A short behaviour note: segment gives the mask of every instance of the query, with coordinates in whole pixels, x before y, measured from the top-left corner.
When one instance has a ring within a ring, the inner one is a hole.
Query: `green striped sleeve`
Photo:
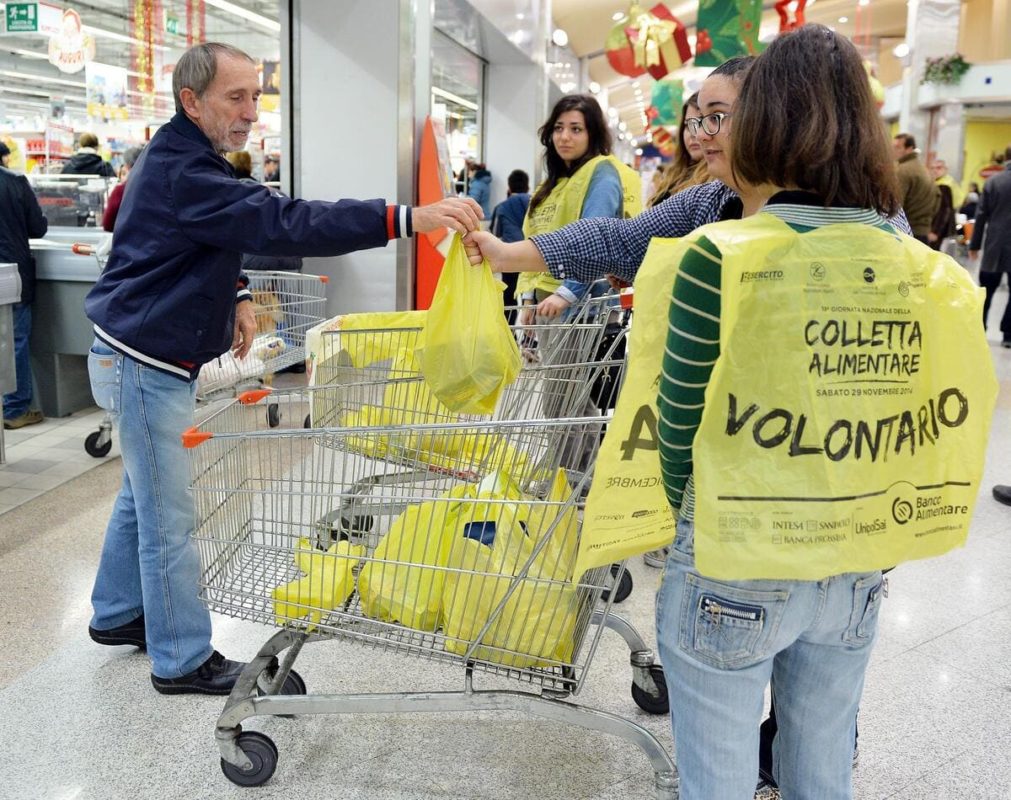
[[[702,416],[705,390],[719,354],[721,274],[722,260],[719,250],[709,239],[703,237],[693,244],[683,258],[673,287],[668,317],[668,327],[658,395],[658,431],[660,459],[666,493],[673,508],[680,508],[684,499],[685,488],[692,471],[692,444]]]

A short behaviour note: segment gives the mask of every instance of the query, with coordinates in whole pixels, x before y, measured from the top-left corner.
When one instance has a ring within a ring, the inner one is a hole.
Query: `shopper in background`
[[[1011,274],[1011,143],[1006,147],[1004,170],[992,176],[985,182],[976,213],[975,222],[969,250],[969,258],[976,261],[983,250],[979,271],[979,280],[986,293],[983,310],[983,323],[985,329],[991,302],[1004,274]],[[1009,299],[1001,319],[1002,347],[1011,348],[1011,299]]]
[[[948,172],[945,160],[941,159],[935,159],[931,165],[930,171],[935,183],[938,187],[947,186],[951,192],[953,209],[960,208],[964,200],[964,193],[958,183]]]
[[[281,178],[281,174],[280,163],[276,158],[268,156],[264,162],[264,174],[263,183],[274,182],[280,182]]]
[[[248,355],[257,326],[235,244],[258,254],[331,256],[385,245],[391,240],[445,227],[464,233],[477,229],[481,213],[474,201],[454,198],[413,209],[376,200],[306,201],[290,199],[261,185],[235,179],[222,153],[243,149],[257,116],[260,82],[255,61],[244,52],[225,44],[205,43],[186,50],[172,72],[176,115],[159,129],[136,164],[120,210],[110,259],[84,303],[96,335],[88,360],[92,390],[99,406],[113,414],[119,429],[124,473],[104,542],[92,596],[91,637],[100,644],[146,647],[152,663],[151,681],[159,693],[228,694],[244,665],[226,659],[211,646],[211,617],[199,599],[200,563],[192,535],[195,510],[188,489],[189,466],[179,433],[192,424],[195,380],[201,365],[231,349],[239,359]]]
[[[35,265],[30,249],[29,239],[43,237],[49,228],[37,199],[26,177],[12,172],[4,166],[0,168],[0,262],[17,263],[21,285],[20,301],[12,305],[16,389],[3,397],[3,424],[5,429],[15,429],[42,422],[44,418],[42,412],[31,408],[33,392],[29,345],[32,323],[32,306],[36,284]],[[5,144],[0,143],[0,163],[4,163],[10,152]]]
[[[95,134],[86,132],[80,135],[78,150],[74,153],[61,170],[61,174],[84,175],[93,175],[111,178],[115,177],[115,171],[110,163],[104,160],[98,152],[99,142],[98,138]]]
[[[682,800],[743,800],[753,796],[758,738],[756,726],[771,677],[779,728],[775,742],[775,776],[785,798],[852,798],[852,765],[856,715],[875,634],[880,599],[881,571],[839,574],[820,581],[778,580],[714,581],[696,572],[693,464],[708,457],[694,441],[714,364],[720,358],[723,256],[713,241],[704,236],[682,257],[673,287],[658,401],[657,441],[667,497],[679,514],[677,534],[657,598],[657,637],[669,689]],[[898,210],[898,185],[889,168],[891,153],[859,53],[847,39],[821,25],[808,25],[778,38],[755,61],[733,110],[731,167],[742,189],[750,185],[767,198],[761,215],[779,221],[769,229],[791,228],[798,249],[807,232],[836,224],[896,232],[884,219]],[[704,119],[723,113],[722,99],[704,85],[699,97]],[[720,608],[737,611],[737,619],[719,623]],[[855,484],[839,487],[840,494],[854,494],[866,487]],[[860,251],[845,255],[859,264]],[[756,240],[770,233],[750,233]]]
[[[938,184],[939,204],[931,224],[931,228],[926,242],[934,249],[938,251],[946,238],[955,235],[956,223],[951,188],[946,184]]]
[[[105,231],[112,232],[118,215],[126,185],[126,181],[130,172],[143,150],[143,146],[127,148],[123,156],[123,164],[120,170],[119,181],[111,190],[106,204],[102,220],[102,226]]]
[[[653,207],[688,187],[707,182],[709,177],[694,121],[690,126],[687,121],[699,119],[698,91],[683,104],[679,123],[675,155],[671,163],[667,165],[647,205]]]
[[[980,196],[980,191],[978,183],[974,182],[970,182],[965,198],[964,202],[959,209],[960,213],[965,215],[967,219],[971,220],[975,219],[976,212]]]
[[[530,201],[528,174],[522,170],[514,170],[509,175],[507,181],[508,188],[507,199],[497,205],[493,212],[490,225],[491,233],[506,242],[520,241],[524,238],[523,223]],[[517,273],[503,273],[502,278],[506,285],[505,294],[507,305],[513,305],[517,280]]]
[[[4,142],[0,141],[0,167],[7,168],[9,165],[11,152],[9,148]]]
[[[920,152],[912,135],[901,132],[893,138],[893,150],[896,162],[901,195],[901,205],[904,210],[914,237],[923,243],[927,242],[931,224],[939,203],[939,192],[937,187],[918,156]]]
[[[491,217],[490,196],[491,174],[484,164],[474,164],[470,174],[470,179],[467,196],[474,199],[481,207],[486,218]]]

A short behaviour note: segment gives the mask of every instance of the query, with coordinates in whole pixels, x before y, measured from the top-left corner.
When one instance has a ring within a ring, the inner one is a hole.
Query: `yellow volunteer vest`
[[[867,571],[938,555],[964,543],[979,487],[997,384],[979,316],[983,293],[955,261],[913,240],[860,224],[837,224],[799,235],[772,215],[761,214],[747,220],[704,227],[683,241],[655,240],[636,279],[636,323],[631,332],[629,374],[598,459],[587,505],[577,570],[603,564],[673,539],[671,514],[662,508],[663,486],[656,443],[656,396],[674,271],[692,240],[706,235],[723,253],[720,355],[706,390],[705,410],[694,443],[696,567],[702,574],[724,580],[767,579],[816,580],[845,572]]]
[[[623,193],[623,216],[628,219],[642,212],[641,191],[641,182],[638,174],[613,156],[598,156],[587,162],[572,177],[560,179],[548,197],[524,219],[523,231],[526,238],[539,234],[552,232],[581,218],[582,209],[590,183],[597,166],[604,161],[611,163],[617,170],[621,181]],[[517,299],[524,293],[540,289],[547,292],[554,292],[562,283],[548,272],[520,273],[517,283],[516,294]]]

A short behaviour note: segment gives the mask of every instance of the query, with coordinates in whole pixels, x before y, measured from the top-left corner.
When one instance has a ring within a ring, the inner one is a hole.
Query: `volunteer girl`
[[[558,101],[547,121],[538,133],[545,150],[546,178],[537,188],[530,202],[523,228],[526,237],[549,232],[581,218],[635,216],[641,209],[641,186],[638,174],[611,155],[612,139],[599,104],[593,97],[585,95],[567,95]],[[561,280],[541,271],[521,274],[517,282],[517,298],[525,305],[536,306],[536,315],[548,319],[557,318],[586,294],[589,285],[575,280]],[[531,322],[528,314],[523,321]]]
[[[695,571],[693,459],[705,460],[705,443],[694,442],[702,415],[709,376],[720,354],[721,281],[724,267],[715,225],[711,237],[701,237],[684,256],[674,283],[658,401],[660,456],[668,499],[680,514],[676,538],[657,600],[658,643],[667,678],[683,800],[742,799],[753,797],[758,748],[758,728],[766,687],[772,678],[779,731],[774,744],[776,777],[784,797],[795,799],[844,800],[852,796],[851,769],[856,714],[876,630],[881,593],[880,572],[839,574],[821,581],[714,581]],[[736,175],[747,207],[756,197],[765,207],[753,221],[727,223],[737,236],[751,235],[756,247],[772,228],[782,237],[783,223],[799,235],[846,221],[896,232],[883,216],[897,213],[899,199],[888,143],[860,57],[851,43],[823,26],[809,25],[774,41],[751,68],[736,103],[708,80],[700,93],[702,141],[711,172]],[[733,117],[731,155],[714,139]],[[729,616],[721,627],[720,609]]]
[[[673,161],[668,165],[655,192],[648,202],[648,206],[652,208],[684,189],[691,186],[707,182],[709,178],[705,166],[702,148],[697,136],[697,129],[687,121],[699,119],[698,91],[685,100],[682,109],[677,139],[678,143]]]

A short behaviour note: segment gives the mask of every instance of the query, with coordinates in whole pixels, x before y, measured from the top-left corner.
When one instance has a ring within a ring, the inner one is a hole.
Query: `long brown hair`
[[[674,159],[666,167],[661,179],[647,205],[652,207],[685,188],[709,181],[709,176],[704,158],[694,162],[688,149],[684,146],[683,133],[689,108],[698,109],[698,92],[694,92],[683,104],[676,135],[676,146]]]
[[[735,107],[731,136],[733,173],[752,185],[794,186],[817,194],[827,206],[836,205],[875,209],[888,216],[897,213],[899,206],[898,185],[885,126],[875,104],[861,57],[850,41],[821,25],[809,24],[776,39],[755,62],[745,79]]]
[[[585,163],[598,155],[610,155],[612,144],[611,134],[607,127],[601,107],[594,97],[587,95],[566,95],[557,102],[548,119],[538,132],[540,142],[545,148],[545,164],[547,171],[547,177],[538,188],[530,202],[528,214],[547,198],[562,177],[570,177]],[[568,166],[555,149],[552,139],[553,130],[559,117],[568,111],[579,111],[583,114],[589,141],[587,152],[577,161]]]

